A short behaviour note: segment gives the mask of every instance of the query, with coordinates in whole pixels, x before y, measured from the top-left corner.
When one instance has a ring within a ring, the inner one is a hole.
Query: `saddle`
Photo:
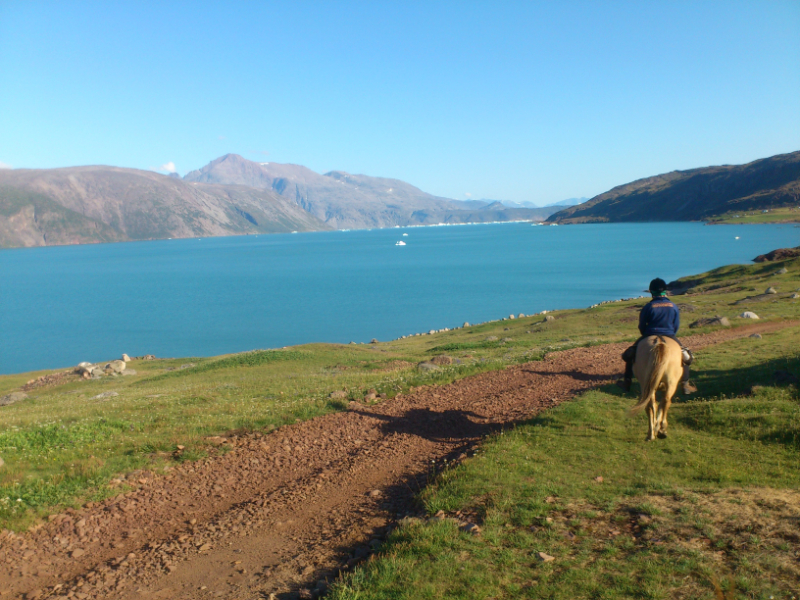
[[[637,344],[634,344],[625,350],[622,355],[622,359],[626,362],[635,363]],[[682,363],[684,366],[688,366],[692,364],[694,356],[691,350],[681,345],[682,359]]]

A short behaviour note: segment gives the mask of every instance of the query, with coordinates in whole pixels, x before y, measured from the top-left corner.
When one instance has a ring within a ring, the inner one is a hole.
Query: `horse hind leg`
[[[677,389],[678,383],[676,382],[669,385],[662,400],[659,404],[658,413],[658,425],[657,434],[658,438],[663,439],[667,437],[667,432],[668,422],[667,417],[668,411],[671,405],[671,401]]]
[[[648,401],[646,409],[648,417],[649,424],[649,428],[647,436],[645,441],[651,441],[655,439],[656,435],[656,408],[655,397],[651,396]]]

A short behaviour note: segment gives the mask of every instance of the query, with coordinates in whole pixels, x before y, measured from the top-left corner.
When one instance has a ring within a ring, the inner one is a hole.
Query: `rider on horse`
[[[639,342],[647,337],[655,335],[671,338],[677,342],[683,351],[683,376],[681,382],[682,393],[688,395],[698,390],[689,383],[689,365],[692,359],[691,353],[681,345],[676,336],[680,323],[680,313],[678,307],[666,297],[667,287],[666,282],[659,277],[650,282],[649,290],[653,298],[641,311],[639,319],[639,329],[641,336],[634,344],[623,353],[622,357],[626,364],[624,379],[617,382],[626,392],[630,391],[633,374],[633,365],[636,354],[636,349]]]

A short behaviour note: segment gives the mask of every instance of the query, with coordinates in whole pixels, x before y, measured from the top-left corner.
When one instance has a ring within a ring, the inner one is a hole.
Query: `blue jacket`
[[[667,335],[676,336],[680,323],[680,315],[678,307],[670,300],[666,297],[655,298],[641,310],[639,320],[639,330],[642,336],[659,335]]]

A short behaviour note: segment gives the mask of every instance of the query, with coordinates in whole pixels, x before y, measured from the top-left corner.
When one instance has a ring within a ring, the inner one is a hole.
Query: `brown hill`
[[[707,220],[722,214],[795,206],[800,202],[800,151],[754,161],[744,165],[725,165],[673,172],[643,179],[619,186],[584,203],[553,214],[547,221],[560,223],[646,221],[682,221]]]
[[[340,171],[332,171],[323,175],[300,165],[252,162],[234,154],[228,154],[213,161],[201,169],[189,173],[183,178],[187,181],[243,185],[272,190],[297,204],[322,221],[335,228],[372,228],[424,224],[477,222],[544,219],[556,209],[509,209],[500,204],[469,210],[450,199],[434,196],[400,180],[351,174]]]
[[[0,246],[29,246],[97,242],[315,230],[329,227],[276,192],[245,187],[194,183],[148,171],[102,166],[89,166],[58,169],[36,170],[26,169],[0,170]]]

